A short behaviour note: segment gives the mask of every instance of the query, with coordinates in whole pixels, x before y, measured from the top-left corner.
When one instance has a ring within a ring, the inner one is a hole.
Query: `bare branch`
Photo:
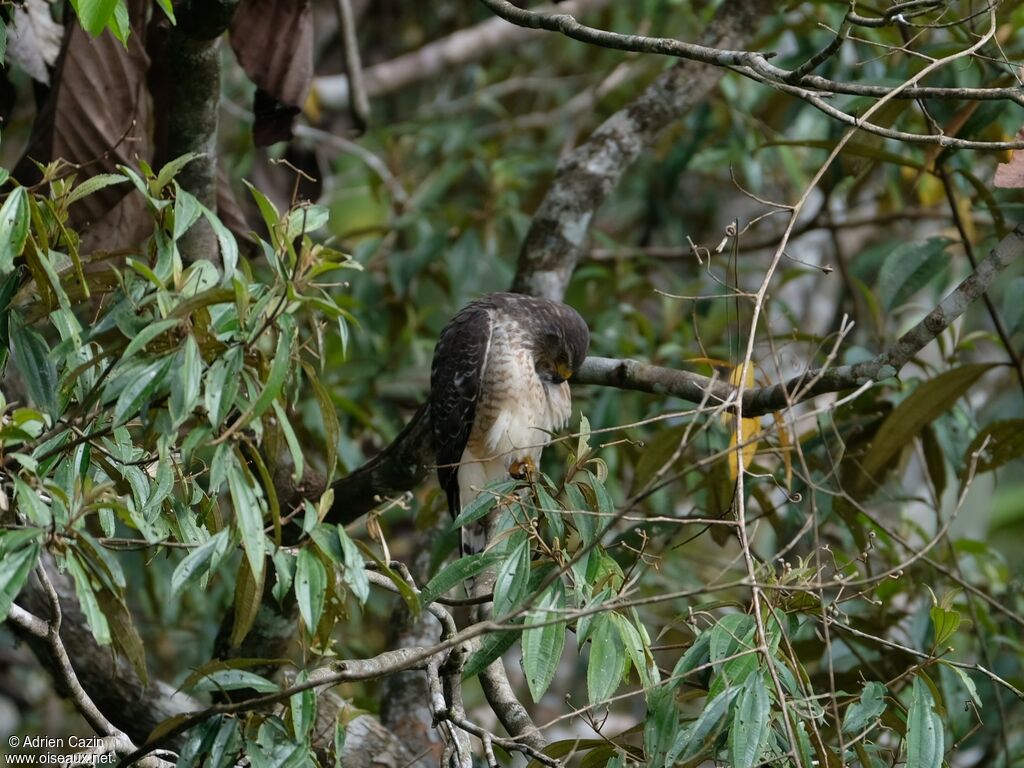
[[[562,159],[547,194],[536,212],[521,249],[513,290],[556,299],[562,297],[578,258],[590,223],[595,213],[616,186],[625,171],[667,126],[684,115],[707,96],[726,72],[721,67],[703,67],[684,59],[660,76],[638,98],[604,122],[584,143]],[[722,4],[698,47],[743,45],[756,29],[759,16],[774,6],[765,0],[730,0]],[[527,12],[508,6],[516,11],[515,18]]]
[[[368,98],[375,98],[417,83],[427,81],[446,71],[481,59],[494,50],[502,50],[545,35],[544,31],[511,25],[499,18],[493,18],[425,45],[417,50],[388,61],[367,67],[363,71],[364,86]],[[318,97],[324,106],[335,109],[344,108],[349,102],[351,89],[348,77],[344,75],[318,77],[313,83]],[[600,8],[608,4],[610,0],[571,0],[557,7],[567,13],[582,13]]]
[[[349,101],[350,112],[356,126],[360,133],[366,130],[370,117],[370,106],[363,79],[363,72],[359,52],[355,20],[350,0],[335,0],[335,5],[345,58],[345,66],[351,97]]]

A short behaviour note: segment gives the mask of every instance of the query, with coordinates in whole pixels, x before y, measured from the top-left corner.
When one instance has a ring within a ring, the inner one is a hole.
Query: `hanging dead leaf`
[[[9,29],[7,56],[10,61],[23,70],[34,80],[49,85],[50,81],[49,68],[57,61],[64,32],[63,26],[53,20],[49,3],[44,0],[26,0],[24,5],[14,5],[13,22]]]
[[[993,185],[998,188],[1024,188],[1024,150],[1013,150],[1008,162],[999,164],[996,169],[993,180]],[[1019,141],[1024,141],[1024,129],[1020,129],[1015,137]]]
[[[257,88],[254,104],[254,139],[258,147],[292,138],[291,126],[294,116],[298,114],[306,101],[313,75],[313,20],[309,0],[250,0],[241,4],[231,20],[229,40],[239,62]]]

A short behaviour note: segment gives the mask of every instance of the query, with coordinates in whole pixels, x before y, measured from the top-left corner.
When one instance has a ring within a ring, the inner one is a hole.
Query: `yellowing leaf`
[[[738,476],[738,469],[739,455],[742,454],[742,465],[745,470],[751,463],[757,451],[757,440],[749,439],[760,431],[760,418],[742,418],[741,423],[742,438],[743,446],[739,448],[738,432],[735,422],[735,417],[727,413],[723,418],[727,427],[731,429],[728,458],[729,479],[735,481]],[[738,388],[742,379],[745,391],[751,389],[755,386],[753,365],[746,366],[746,374],[742,373],[745,366],[741,365],[734,368],[730,376],[730,383]]]

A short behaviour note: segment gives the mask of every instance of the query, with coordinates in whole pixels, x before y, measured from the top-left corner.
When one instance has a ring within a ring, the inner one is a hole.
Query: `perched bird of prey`
[[[589,343],[589,328],[577,312],[566,304],[514,293],[493,293],[467,304],[443,329],[435,350],[431,373],[430,413],[439,482],[447,495],[450,513],[455,516],[489,483],[537,466],[550,432],[564,426],[572,413],[568,379],[584,361]],[[483,551],[489,534],[479,528],[463,532],[463,555]]]

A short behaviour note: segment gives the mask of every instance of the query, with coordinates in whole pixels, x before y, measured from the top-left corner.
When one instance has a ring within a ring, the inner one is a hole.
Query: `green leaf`
[[[171,581],[171,593],[173,597],[179,596],[184,588],[201,575],[205,566],[209,563],[218,548],[228,535],[227,529],[220,531],[209,538],[206,542],[191,550],[187,556],[180,561],[173,571]]]
[[[81,608],[94,637],[98,644],[104,646],[110,645],[111,639],[109,625],[97,599],[96,592],[88,573],[73,551],[68,551],[65,560],[68,570],[74,581],[76,594]]]
[[[242,425],[247,424],[251,419],[260,417],[270,406],[273,401],[280,393],[291,366],[291,346],[294,321],[291,315],[284,315],[277,321],[280,325],[276,350],[264,387],[257,399],[246,411],[242,418]]]
[[[644,755],[650,768],[664,768],[667,764],[666,758],[679,730],[679,720],[674,691],[661,687],[656,687],[646,691],[647,707],[647,714],[644,725]]]
[[[297,741],[302,741],[313,726],[316,719],[316,691],[312,689],[307,689],[292,695],[289,699],[289,710],[292,728],[292,736]],[[309,679],[308,673],[303,669],[295,678],[295,684],[306,683]]]
[[[304,205],[287,212],[286,238],[289,242],[303,234],[315,231],[325,225],[329,218],[329,209],[325,206],[313,204]]]
[[[195,692],[213,692],[251,689],[261,693],[273,693],[279,691],[279,686],[262,676],[242,669],[222,669],[210,673],[197,681],[190,689]]]
[[[223,276],[222,284],[226,286],[230,284],[237,266],[239,255],[238,245],[233,234],[221,221],[216,214],[202,206],[202,214],[207,220],[217,239],[220,248]]]
[[[942,722],[935,709],[935,703],[930,688],[919,674],[914,679],[910,706],[908,711],[906,739],[907,751],[906,768],[941,768],[944,754],[944,734]]]
[[[523,632],[522,647],[523,668],[533,700],[538,703],[552,681],[559,664],[564,646],[566,625],[564,621],[559,621],[565,606],[565,593],[561,581],[555,581],[538,600],[535,608],[528,612],[526,618],[526,624],[555,621],[553,624],[528,629]]]
[[[1024,455],[1024,419],[1008,419],[991,423],[979,432],[964,453],[961,482],[966,482],[966,474],[970,468],[974,454],[978,454],[974,470],[980,474],[996,469]]]
[[[733,712],[733,718],[729,734],[729,745],[732,768],[751,768],[759,763],[770,731],[770,699],[763,671],[748,676],[744,684]]]
[[[345,531],[343,526],[339,524],[337,528],[338,536],[342,551],[344,568],[344,579],[346,583],[360,602],[365,604],[369,594],[369,581],[366,575],[365,565],[359,549]],[[403,594],[408,603],[409,598]]]
[[[327,580],[327,573],[323,563],[307,546],[301,550],[298,555],[294,584],[296,597],[300,614],[310,634],[315,635],[323,610]]]
[[[122,174],[105,173],[93,176],[71,190],[68,194],[66,200],[67,204],[70,205],[104,188],[114,185],[124,183],[130,180]]]
[[[607,614],[601,613],[595,617],[591,634],[591,645],[587,671],[587,682],[588,698],[591,705],[595,705],[612,697],[620,685],[625,670],[626,656],[618,629]]]
[[[521,539],[507,555],[499,567],[496,575],[494,587],[493,617],[503,616],[517,606],[526,595],[530,576],[530,541],[524,532],[518,532]]]
[[[17,187],[9,193],[7,198],[0,210],[0,275],[7,275],[14,269],[14,259],[22,253],[28,237],[30,220],[26,189],[22,187]]]
[[[522,633],[522,629],[507,629],[485,634],[481,640],[479,649],[472,655],[462,671],[463,679],[469,679],[479,674],[494,661],[502,655],[512,646]]]
[[[117,0],[113,13],[108,22],[107,27],[112,33],[121,43],[126,45],[131,32],[130,24],[126,0]]]
[[[230,637],[230,643],[233,648],[238,648],[251,629],[260,610],[264,588],[265,571],[259,582],[254,577],[247,558],[243,558],[239,566],[235,587],[232,627]]]
[[[1016,277],[1008,282],[1004,292],[1002,308],[1002,317],[1008,333],[1013,334],[1024,329],[1024,277]]]
[[[26,326],[18,313],[11,311],[9,324],[14,353],[14,363],[23,377],[30,396],[35,404],[53,417],[58,416],[58,404],[57,397],[58,383],[56,369],[49,355],[49,350],[45,341],[38,333]]]
[[[865,477],[877,479],[894,461],[924,426],[949,410],[952,406],[974,383],[980,376],[993,368],[993,364],[971,364],[952,369],[922,383],[893,410],[879,428],[863,461],[862,468]]]
[[[219,426],[233,407],[237,396],[243,361],[243,351],[241,347],[234,347],[223,356],[212,363],[205,379],[205,405],[210,424],[215,428]]]
[[[646,688],[650,687],[653,682],[651,675],[653,660],[646,639],[646,632],[642,633],[627,617],[614,613],[610,616],[617,627],[626,652],[629,657],[641,680],[642,685]]]
[[[157,176],[153,184],[153,194],[156,195],[173,180],[182,169],[188,164],[194,160],[204,156],[203,153],[189,152],[170,161],[163,166]]]
[[[866,683],[859,700],[848,706],[844,716],[842,728],[843,732],[848,734],[857,735],[882,714],[886,707],[886,687],[880,683],[871,681]]]
[[[670,686],[675,687],[686,680],[691,671],[710,662],[710,645],[711,633],[706,631],[700,634],[675,665],[671,675]]]
[[[79,18],[82,27],[94,37],[102,33],[106,26],[111,22],[118,0],[72,0],[72,5]]]
[[[374,562],[379,570],[393,583],[405,602],[410,612],[414,617],[418,617],[422,610],[422,606],[418,595],[404,578],[396,572],[368,546],[363,541],[355,541],[354,544],[368,557]],[[338,531],[343,532],[340,525]]]
[[[54,521],[51,509],[42,501],[35,490],[18,477],[14,477],[14,482],[18,509],[31,524],[44,528],[50,527]]]
[[[177,326],[180,322],[176,319],[168,319],[155,322],[142,329],[130,342],[122,354],[122,361],[129,359],[156,337]]]
[[[496,503],[514,490],[518,486],[518,481],[512,480],[507,480],[489,484],[475,499],[465,506],[450,526],[450,530],[455,530],[476,521],[483,517],[494,507]]]
[[[301,479],[304,473],[304,459],[300,443],[289,418],[284,408],[277,400],[273,400],[272,405],[277,421],[289,450],[292,461],[292,478],[297,482]]]
[[[242,181],[249,189],[254,199],[268,229],[272,245],[275,250],[279,248],[281,244],[281,219],[280,214],[272,202],[260,191],[254,186],[246,180]]]
[[[27,546],[12,552],[6,552],[0,559],[0,621],[5,620],[10,612],[11,606],[38,560],[40,549],[39,543],[33,543]]]
[[[933,606],[930,610],[930,616],[934,630],[934,643],[936,647],[943,646],[956,631],[960,624],[962,618],[960,612],[953,609],[947,609],[942,606]]]
[[[167,16],[172,24],[176,24],[172,0],[157,0],[157,3]]]
[[[944,665],[958,676],[968,693],[973,702],[979,709],[983,707],[983,703],[978,694],[977,688],[974,682],[964,669],[948,662],[942,661]]]
[[[263,528],[263,509],[241,468],[236,463],[228,471],[228,482],[235,514],[235,523],[241,535],[242,544],[252,570],[254,579],[258,581],[262,578],[266,548],[266,543]]]
[[[172,237],[175,241],[179,240],[198,219],[202,215],[203,207],[195,197],[175,183],[174,219]]]
[[[495,552],[487,552],[462,557],[446,566],[428,582],[421,591],[420,600],[424,606],[429,605],[457,585],[491,567],[503,559],[503,554]]]
[[[198,345],[193,335],[189,334],[186,338],[184,344],[177,357],[177,367],[171,385],[169,408],[174,423],[180,425],[192,412],[198,402],[202,380],[202,374],[203,362]]]
[[[677,761],[690,760],[709,751],[717,739],[726,723],[726,716],[731,704],[742,689],[738,687],[730,687],[707,704],[695,722],[679,735],[667,757],[666,764],[670,765]]]
[[[337,453],[340,436],[340,422],[329,392],[324,387],[312,366],[308,363],[303,362],[303,369],[314,391],[324,428],[325,438],[326,465],[328,472],[327,483],[331,480],[337,464]]]
[[[140,410],[159,390],[171,368],[174,360],[174,356],[167,356],[148,365],[122,390],[115,405],[113,415],[113,421],[115,425],[122,424],[137,414]]]
[[[887,255],[879,272],[877,287],[878,297],[883,307],[889,310],[901,304],[933,279],[944,273],[948,266],[948,258],[943,252],[952,241],[947,238],[936,237],[923,241],[914,241],[900,244]]]

